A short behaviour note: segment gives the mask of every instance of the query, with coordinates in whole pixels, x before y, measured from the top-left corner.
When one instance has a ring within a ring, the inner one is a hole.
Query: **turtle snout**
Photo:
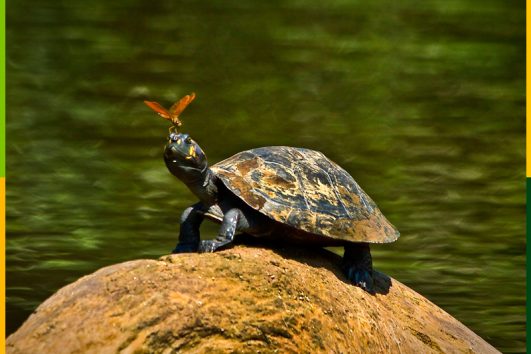
[[[173,143],[172,144],[168,144],[165,150],[164,155],[166,159],[173,160],[177,159],[181,155],[178,144]]]

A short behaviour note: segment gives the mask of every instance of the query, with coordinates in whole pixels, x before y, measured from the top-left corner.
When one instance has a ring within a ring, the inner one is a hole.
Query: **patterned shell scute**
[[[307,232],[347,241],[358,242],[382,243],[395,241],[400,236],[395,227],[385,218],[376,205],[347,172],[320,152],[307,149],[281,146],[273,146],[244,151],[214,165],[212,169],[224,184],[248,205],[277,221]]]

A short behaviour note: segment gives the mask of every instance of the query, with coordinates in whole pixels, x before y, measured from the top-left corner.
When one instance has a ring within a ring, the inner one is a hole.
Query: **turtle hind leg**
[[[355,285],[372,294],[374,294],[374,287],[372,263],[372,259],[369,245],[366,243],[359,243],[357,244],[349,244],[344,246],[345,250],[343,258],[342,267],[343,270],[348,279],[354,283]]]

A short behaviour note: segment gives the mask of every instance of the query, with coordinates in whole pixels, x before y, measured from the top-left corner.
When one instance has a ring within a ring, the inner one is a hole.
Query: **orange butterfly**
[[[169,110],[167,110],[158,103],[154,101],[144,101],[144,103],[163,118],[172,122],[175,126],[179,127],[183,124],[179,118],[179,116],[184,110],[195,98],[195,92],[185,96],[171,106]]]

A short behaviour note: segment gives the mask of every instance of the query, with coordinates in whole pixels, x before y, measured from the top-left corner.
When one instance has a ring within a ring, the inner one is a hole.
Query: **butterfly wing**
[[[172,120],[170,113],[170,112],[163,107],[158,103],[154,101],[144,101],[145,104],[158,114],[165,119],[170,120]]]
[[[180,121],[178,118],[179,116],[184,110],[195,98],[195,93],[191,93],[190,95],[187,95],[180,99],[179,101],[172,105],[169,111],[172,120],[176,125],[180,125]]]

